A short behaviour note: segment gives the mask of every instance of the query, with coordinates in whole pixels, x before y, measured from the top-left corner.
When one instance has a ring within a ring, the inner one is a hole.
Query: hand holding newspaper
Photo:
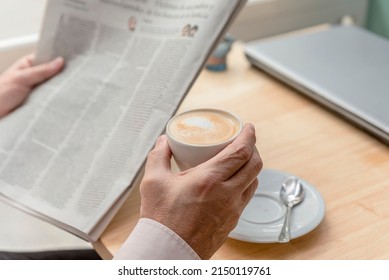
[[[26,103],[10,115],[0,120],[0,198],[32,214],[90,241],[97,240],[112,216],[123,202],[140,174],[148,152],[152,148],[157,137],[163,133],[166,123],[175,112],[197,77],[211,51],[246,1],[241,0],[60,0],[48,2],[47,8],[37,52],[37,63],[45,62],[57,56],[65,57],[66,67],[63,72],[43,85],[36,88]]]

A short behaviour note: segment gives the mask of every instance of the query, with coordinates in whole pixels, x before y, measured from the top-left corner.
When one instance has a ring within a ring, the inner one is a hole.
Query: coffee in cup
[[[178,167],[182,170],[188,169],[208,160],[217,154],[235,139],[240,133],[243,127],[241,120],[235,115],[226,111],[215,109],[198,109],[185,112],[174,117],[168,122],[166,129],[169,144]]]

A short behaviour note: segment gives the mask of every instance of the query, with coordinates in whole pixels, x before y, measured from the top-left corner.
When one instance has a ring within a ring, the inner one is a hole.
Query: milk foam
[[[183,123],[188,126],[196,127],[200,129],[209,130],[213,129],[214,127],[214,125],[211,120],[206,117],[200,116],[192,116],[194,117],[189,117],[185,119],[183,119]]]
[[[168,129],[170,134],[177,140],[186,143],[200,145],[210,145],[224,142],[236,135],[240,128],[240,124],[236,119],[229,115],[222,112],[209,110],[199,110],[186,113],[175,117],[170,123]]]

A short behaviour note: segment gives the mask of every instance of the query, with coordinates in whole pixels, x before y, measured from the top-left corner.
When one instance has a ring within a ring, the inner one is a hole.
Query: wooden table
[[[297,175],[315,185],[322,195],[326,203],[326,211],[325,218],[315,230],[286,244],[257,244],[228,239],[212,258],[215,259],[389,259],[389,147],[298,93],[298,92],[261,71],[251,67],[244,56],[242,44],[236,43],[229,57],[229,70],[223,73],[215,73],[204,70],[180,108],[181,111],[199,107],[213,107],[227,109],[239,115],[244,121],[254,123],[257,133],[257,145],[264,161],[264,167],[276,169]],[[105,258],[111,258],[126,239],[137,222],[140,202],[138,189],[135,189],[95,246],[96,250]]]

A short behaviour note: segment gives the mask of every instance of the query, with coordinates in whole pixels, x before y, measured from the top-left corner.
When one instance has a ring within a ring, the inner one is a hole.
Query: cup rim
[[[214,147],[222,145],[224,145],[227,143],[234,141],[240,134],[243,128],[243,123],[241,119],[235,114],[229,111],[221,109],[211,108],[200,108],[196,109],[190,109],[172,117],[168,122],[165,129],[167,137],[176,143],[182,145],[192,147]],[[231,116],[237,120],[239,124],[239,128],[235,134],[231,137],[222,142],[217,143],[213,144],[200,144],[188,143],[180,141],[170,134],[169,130],[169,126],[172,121],[177,117],[182,115],[185,114],[193,112],[197,112],[198,111],[204,111],[219,112],[223,114],[226,114]]]

